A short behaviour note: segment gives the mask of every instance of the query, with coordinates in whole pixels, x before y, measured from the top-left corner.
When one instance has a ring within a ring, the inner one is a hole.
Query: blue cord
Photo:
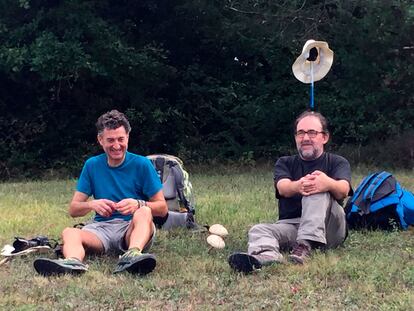
[[[311,75],[311,89],[310,102],[310,106],[311,110],[314,110],[314,84],[313,67],[313,62],[311,61],[310,67]]]

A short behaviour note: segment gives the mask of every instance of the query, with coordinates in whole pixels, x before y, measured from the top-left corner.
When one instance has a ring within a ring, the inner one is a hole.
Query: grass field
[[[88,257],[89,271],[81,277],[58,277],[44,278],[35,273],[32,263],[36,255],[16,258],[9,263],[0,267],[0,310],[344,310],[414,310],[414,233],[412,229],[402,232],[352,232],[343,247],[323,253],[318,251],[306,266],[288,264],[271,266],[251,275],[246,276],[231,272],[226,259],[234,250],[246,250],[248,228],[259,222],[270,222],[278,218],[272,181],[272,167],[258,169],[230,168],[214,172],[194,171],[191,176],[197,201],[197,217],[201,224],[222,223],[229,231],[225,249],[218,251],[208,251],[205,233],[191,233],[185,230],[158,231],[157,240],[152,251],[158,258],[156,271],[145,277],[112,274],[117,258],[107,256],[98,258]],[[53,238],[58,238],[63,228],[75,224],[83,219],[71,219],[66,213],[76,180],[0,183],[0,246],[13,242],[14,236],[28,237],[40,234]],[[394,174],[404,187],[414,192],[414,171],[399,171]],[[360,169],[353,176],[354,188],[368,171]]]

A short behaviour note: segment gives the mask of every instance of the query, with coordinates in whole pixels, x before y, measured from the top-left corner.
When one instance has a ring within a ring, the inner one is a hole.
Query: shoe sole
[[[303,265],[305,261],[302,257],[300,257],[293,255],[291,255],[287,258],[289,258],[289,261],[295,264]]]
[[[25,255],[34,252],[44,253],[52,249],[48,246],[37,246],[35,247],[27,248],[23,250],[16,252],[16,250],[11,251],[9,252],[8,250],[4,249],[1,254],[3,256],[8,256],[6,257]]]
[[[35,269],[40,275],[45,276],[50,276],[67,274],[78,275],[83,273],[87,270],[67,267],[60,264],[50,259],[42,258],[40,259],[36,259],[34,262],[34,267]]]
[[[154,256],[150,254],[143,254],[137,257],[133,257],[129,263],[128,264],[124,264],[121,268],[117,268],[117,270],[113,273],[117,273],[121,272],[126,271],[132,274],[145,275],[151,272],[155,269],[156,265],[156,260]]]
[[[250,273],[254,271],[262,268],[262,264],[255,258],[254,257],[247,254],[234,254],[229,257],[228,261],[231,268],[237,272]]]

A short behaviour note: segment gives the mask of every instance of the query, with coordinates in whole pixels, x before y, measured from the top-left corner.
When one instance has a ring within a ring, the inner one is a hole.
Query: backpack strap
[[[154,160],[155,168],[159,176],[162,183],[163,183],[163,175],[165,162],[165,158],[161,157],[158,157]]]
[[[414,225],[414,194],[408,190],[404,189],[399,185],[396,185],[400,188],[401,192],[401,202],[400,207],[401,211],[404,216],[404,222],[401,224],[407,228],[409,224],[410,225]],[[397,213],[398,211],[398,206],[397,208]]]
[[[358,187],[355,192],[351,199],[351,203],[354,203],[359,196],[360,194],[368,183],[376,176],[377,176],[378,173],[373,173],[364,178],[364,179]]]
[[[412,224],[414,219],[412,217],[410,221],[410,218],[409,211],[406,207],[404,202],[403,197],[405,193],[404,188],[403,190],[401,186],[397,181],[396,186],[396,195],[398,196],[399,200],[398,199],[398,204],[396,204],[396,211],[400,219],[401,227],[405,230],[407,229],[409,224]],[[412,213],[411,217],[414,216]]]
[[[184,194],[184,186],[185,188],[184,181],[184,177],[183,173],[180,169],[176,163],[172,163],[171,167],[171,171],[174,177],[176,185],[178,196],[180,200],[184,205],[186,209],[190,212],[191,211],[191,207],[189,202],[186,198]]]
[[[387,178],[393,175],[387,172],[384,171],[379,174],[376,177],[366,190],[364,193],[363,200],[368,201],[366,200],[372,201],[373,195],[374,197],[375,192]]]

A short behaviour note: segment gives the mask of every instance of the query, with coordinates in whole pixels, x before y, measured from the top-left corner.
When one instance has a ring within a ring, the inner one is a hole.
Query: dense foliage
[[[331,120],[332,147],[339,148],[355,162],[363,160],[376,164],[394,164],[412,168],[414,160],[414,98],[413,94],[414,50],[414,4],[409,0],[375,1],[339,0],[314,1],[202,0],[144,0],[140,1],[114,0],[1,0],[0,5],[0,173],[1,178],[40,174],[46,169],[67,169],[76,174],[84,158],[98,151],[94,123],[101,113],[116,108],[127,113],[133,126],[130,149],[142,153],[166,152],[180,155],[188,161],[198,161],[212,158],[253,160],[262,157],[274,157],[293,149],[291,124],[296,115],[308,107],[309,87],[293,78],[291,67],[307,39],[326,40],[335,53],[334,63],[329,75],[316,84],[316,106]]]

